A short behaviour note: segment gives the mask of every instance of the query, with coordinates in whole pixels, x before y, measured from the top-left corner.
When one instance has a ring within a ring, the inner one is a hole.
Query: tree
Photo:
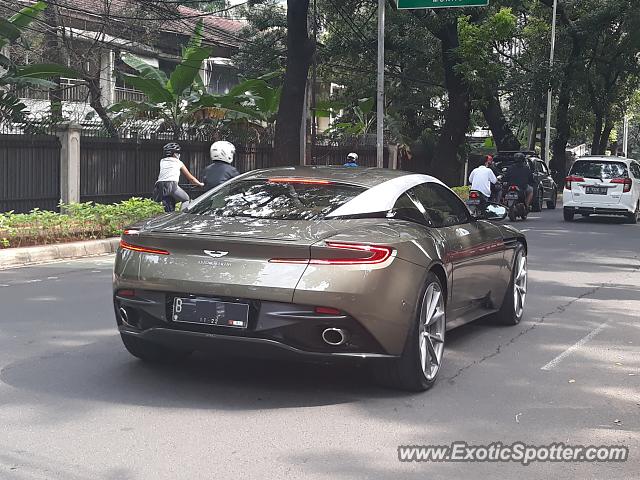
[[[1,87],[11,87],[15,88],[26,87],[49,88],[56,85],[47,79],[62,74],[73,74],[72,70],[60,65],[48,64],[36,64],[28,66],[18,66],[8,57],[0,53],[0,123],[20,121],[24,121],[27,115],[27,107],[10,91],[6,91]],[[24,31],[47,7],[46,2],[41,1],[24,8],[8,19],[0,18],[0,51],[12,43],[19,41]]]
[[[300,137],[308,74],[315,50],[315,43],[309,38],[307,17],[308,17],[309,0],[287,0],[287,59],[281,100],[277,116],[274,143],[274,157],[276,165],[294,165],[300,163]]]
[[[148,100],[139,102],[133,101],[125,101],[115,104],[110,110],[118,115],[120,121],[128,118],[157,120],[167,130],[172,132],[175,139],[180,139],[186,128],[194,127],[205,119],[212,118],[235,120],[246,119],[262,122],[273,121],[273,117],[279,103],[280,89],[271,87],[268,83],[270,76],[243,82],[235,87],[226,95],[211,95],[206,93],[200,74],[203,61],[211,55],[211,48],[202,46],[203,23],[199,22],[189,43],[183,52],[182,58],[168,78],[164,72],[132,54],[123,55],[123,61],[138,73],[132,74],[120,72],[119,74],[123,80],[146,94]]]

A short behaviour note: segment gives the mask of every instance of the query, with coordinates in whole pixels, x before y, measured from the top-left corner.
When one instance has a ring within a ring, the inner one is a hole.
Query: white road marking
[[[560,362],[598,335],[602,330],[608,326],[608,323],[603,323],[598,327],[593,330],[588,334],[563,352],[541,368],[541,370],[549,371],[556,367]]]

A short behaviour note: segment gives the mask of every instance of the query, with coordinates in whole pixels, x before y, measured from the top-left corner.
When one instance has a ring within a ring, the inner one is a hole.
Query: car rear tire
[[[191,355],[192,351],[174,349],[165,346],[150,342],[134,336],[125,334],[121,334],[122,341],[125,347],[130,354],[144,361],[152,363],[170,363],[180,361],[185,359]]]
[[[630,213],[627,218],[627,222],[631,224],[637,224],[640,216],[640,201],[639,201],[636,207],[636,211],[634,213]]]
[[[552,199],[548,201],[547,202],[547,209],[554,210],[556,209],[557,203],[557,190],[554,189],[552,193]]]
[[[541,212],[542,210],[544,199],[544,191],[543,187],[539,186],[531,207],[532,212]]]
[[[374,375],[379,382],[385,386],[408,391],[419,392],[426,391],[434,385],[441,367],[444,354],[446,323],[445,291],[438,278],[433,272],[429,272],[415,318],[408,333],[403,352],[400,358],[374,365]]]
[[[575,212],[572,210],[565,208],[563,211],[564,220],[568,222],[572,222],[574,219]]]
[[[524,309],[526,298],[528,282],[527,258],[524,246],[520,243],[515,251],[511,275],[511,280],[500,309],[495,315],[497,323],[511,326],[519,324],[523,316]]]

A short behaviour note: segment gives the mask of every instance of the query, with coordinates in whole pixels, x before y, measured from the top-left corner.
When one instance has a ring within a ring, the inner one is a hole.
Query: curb
[[[0,249],[0,270],[11,268],[71,259],[110,254],[115,253],[119,244],[120,237],[107,239],[75,242],[60,244],[19,248]]]

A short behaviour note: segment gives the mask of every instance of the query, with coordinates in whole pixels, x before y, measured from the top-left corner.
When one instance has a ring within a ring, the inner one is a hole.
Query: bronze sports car
[[[506,217],[505,207],[490,205],[484,219],[473,218],[464,203],[450,189],[433,177],[391,170],[299,167],[262,170],[242,175],[197,199],[180,213],[166,214],[125,230],[115,262],[114,301],[117,321],[124,345],[133,356],[152,361],[171,361],[185,357],[195,350],[210,350],[237,355],[285,355],[322,361],[340,359],[365,360],[380,379],[399,388],[424,391],[434,383],[442,364],[447,330],[492,313],[500,323],[512,325],[521,321],[527,289],[527,240],[518,230],[489,222]]]

